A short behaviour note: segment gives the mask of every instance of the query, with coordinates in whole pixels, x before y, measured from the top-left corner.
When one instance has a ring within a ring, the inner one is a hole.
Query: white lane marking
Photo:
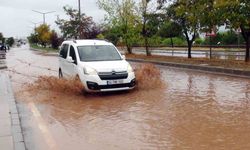
[[[50,150],[58,150],[57,145],[55,141],[52,136],[52,135],[49,131],[49,130],[46,125],[46,124],[37,108],[34,104],[35,103],[29,103],[28,105],[33,114],[33,115],[35,118],[36,122],[38,125],[39,129],[40,129],[47,144]]]

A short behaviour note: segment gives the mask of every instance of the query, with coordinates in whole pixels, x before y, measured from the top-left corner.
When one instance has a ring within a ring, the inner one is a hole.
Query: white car
[[[74,40],[72,41],[64,41],[61,46],[59,54],[59,77],[70,77],[79,76],[80,79],[84,87],[87,92],[115,91],[124,90],[129,90],[134,88],[136,84],[135,74],[131,66],[120,53],[117,49],[112,43],[101,40]]]

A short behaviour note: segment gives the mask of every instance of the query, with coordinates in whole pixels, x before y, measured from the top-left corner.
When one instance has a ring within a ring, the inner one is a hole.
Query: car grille
[[[99,72],[98,74],[101,80],[114,80],[121,79],[125,79],[129,76],[128,75],[127,71],[118,72],[112,71],[114,72]]]

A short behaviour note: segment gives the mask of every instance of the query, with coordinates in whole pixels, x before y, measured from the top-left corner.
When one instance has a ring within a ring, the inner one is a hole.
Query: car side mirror
[[[126,56],[124,55],[122,55],[122,59],[125,60],[126,58]]]
[[[68,62],[73,63],[74,63],[74,61],[71,56],[68,56],[67,59]]]

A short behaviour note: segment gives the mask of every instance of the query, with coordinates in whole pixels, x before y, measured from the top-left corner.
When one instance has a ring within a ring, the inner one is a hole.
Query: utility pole
[[[78,0],[79,13],[79,20],[80,22],[81,14],[81,5],[80,0]]]
[[[80,39],[84,38],[83,33],[82,29],[83,30],[82,26],[81,13],[81,4],[80,0],[78,0],[78,4],[79,14],[79,26],[78,30],[79,34],[79,39]]]
[[[54,13],[55,11],[46,12],[42,12],[34,10],[31,11],[44,15],[43,16],[43,24],[47,23],[45,21],[45,15],[50,13]]]
[[[30,21],[33,25],[34,23],[34,33],[36,33],[36,28],[38,23],[39,24],[43,22],[34,22]]]

